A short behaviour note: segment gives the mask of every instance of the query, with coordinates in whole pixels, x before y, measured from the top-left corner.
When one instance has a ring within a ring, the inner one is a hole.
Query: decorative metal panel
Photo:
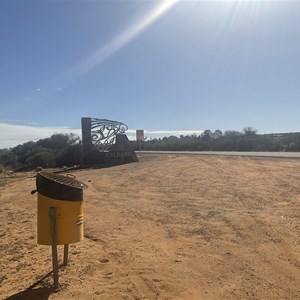
[[[109,120],[105,119],[101,119],[93,118],[91,120],[91,131],[92,143],[101,151],[108,151],[113,144],[114,144],[116,139],[116,135],[119,134],[125,133],[125,131],[129,129],[128,128],[126,124],[116,121]]]

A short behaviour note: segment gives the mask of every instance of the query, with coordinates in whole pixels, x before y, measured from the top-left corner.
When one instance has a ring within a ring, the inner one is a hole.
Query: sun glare
[[[180,0],[165,0],[156,5],[151,11],[132,26],[122,32],[108,43],[105,45],[97,49],[91,54],[66,73],[64,75],[64,82],[68,83],[72,81],[86,73],[95,67],[108,58],[120,49],[133,40],[142,33],[150,26],[172,8]]]

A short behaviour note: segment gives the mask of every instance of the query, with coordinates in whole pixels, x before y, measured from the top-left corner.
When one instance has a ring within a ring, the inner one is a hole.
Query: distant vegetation
[[[40,167],[47,168],[56,167],[77,165],[82,163],[82,149],[79,137],[71,133],[72,134],[53,134],[50,138],[42,139],[36,142],[31,141],[9,149],[4,149],[0,150],[0,171],[5,169],[21,171],[26,170],[31,170]]]
[[[183,136],[178,137],[172,136],[161,138],[150,139],[143,142],[142,147],[143,150],[165,151],[259,151],[300,151],[300,133],[272,134],[257,134],[257,130],[251,127],[245,127],[242,132],[230,130],[223,132],[219,130],[212,131],[207,129],[199,136],[195,135]],[[69,134],[53,134],[50,138],[42,139],[36,142],[28,142],[9,149],[4,149],[0,150],[0,173],[6,170],[22,171],[34,169],[38,167],[46,168],[68,166],[78,165],[82,164],[82,145],[79,137],[71,133]],[[139,150],[139,142],[131,142],[135,150]]]
[[[263,135],[257,134],[257,130],[251,127],[245,127],[242,132],[238,131],[230,130],[225,131],[224,133],[220,130],[210,131],[212,130],[205,130],[200,136],[194,135],[185,136],[181,135],[180,137],[172,136],[157,139],[157,138],[144,141],[142,146],[143,150],[164,151],[170,150],[171,151],[270,151],[274,152],[285,151],[300,151],[300,133],[272,134],[265,134]],[[135,149],[138,150],[139,146],[138,142],[135,142]]]

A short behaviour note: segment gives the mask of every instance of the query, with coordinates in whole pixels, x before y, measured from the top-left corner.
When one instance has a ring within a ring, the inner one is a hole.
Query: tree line
[[[224,132],[220,130],[212,131],[208,129],[204,131],[201,135],[181,135],[180,137],[172,136],[160,138],[148,139],[142,142],[142,149],[156,151],[269,151],[273,152],[288,151],[300,151],[300,133],[270,134],[257,134],[257,130],[251,127],[246,127],[241,131],[228,130]],[[66,166],[81,165],[83,161],[82,146],[80,138],[71,132],[70,134],[55,134],[48,138],[40,140],[36,142],[31,141],[9,149],[0,149],[0,172],[4,169],[19,171],[31,170],[38,167],[49,168]],[[130,142],[135,150],[139,151],[139,142],[134,141]]]
[[[211,131],[210,129],[206,130],[200,135],[181,135],[180,137],[172,136],[160,138],[148,139],[142,143],[142,150],[163,151],[243,151],[269,151],[273,152],[290,151],[300,151],[300,133],[270,134],[257,134],[257,129],[250,127],[245,127],[242,131],[228,130],[224,132],[220,130]],[[134,143],[135,150],[139,150],[139,142]]]
[[[9,149],[0,149],[0,169],[7,169],[17,171],[23,171],[35,169],[36,167],[48,168],[66,166],[78,165],[82,163],[82,150],[80,138],[72,133],[68,134],[55,134],[48,138],[39,140],[36,142],[31,141]]]

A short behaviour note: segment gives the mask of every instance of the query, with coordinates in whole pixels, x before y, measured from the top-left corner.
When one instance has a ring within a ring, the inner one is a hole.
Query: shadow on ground
[[[37,286],[41,285],[44,280],[51,275],[52,275],[52,271],[45,275],[40,279],[36,282],[23,291],[17,293],[4,299],[5,300],[33,300],[31,299],[40,300],[47,300],[49,297],[51,293],[55,292],[55,290],[52,286],[50,287],[41,286],[39,287]]]
[[[44,300],[48,299],[53,290],[52,288],[45,287],[41,287],[39,288],[27,289],[24,291],[20,292],[5,299],[6,300],[30,300],[34,299],[39,300]]]

